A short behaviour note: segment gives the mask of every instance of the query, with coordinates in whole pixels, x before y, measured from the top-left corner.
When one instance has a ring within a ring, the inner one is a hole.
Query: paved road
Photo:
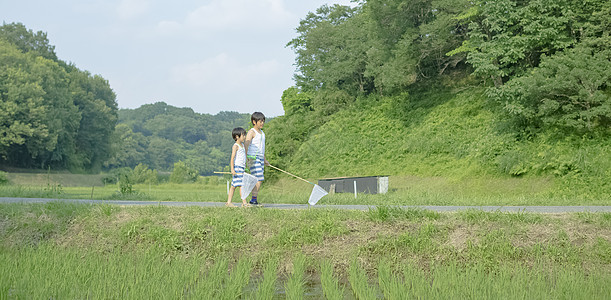
[[[470,209],[475,209],[485,211],[518,212],[549,213],[582,212],[611,212],[611,206],[396,206],[403,208],[416,208],[430,210],[440,212],[452,212]],[[190,202],[148,201],[112,200],[65,199],[35,198],[18,198],[0,197],[0,203],[43,203],[61,201],[88,204],[104,204],[127,205],[154,205],[177,206],[223,207],[225,202]],[[264,207],[280,209],[296,209],[319,208],[338,209],[361,210],[366,210],[376,207],[371,205],[322,205],[310,206],[306,204],[264,204]]]

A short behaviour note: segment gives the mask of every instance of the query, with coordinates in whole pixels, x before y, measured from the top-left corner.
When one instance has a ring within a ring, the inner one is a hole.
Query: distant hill
[[[178,108],[162,102],[147,104],[135,109],[120,109],[118,124],[116,128],[115,155],[106,166],[111,168],[122,167],[128,167],[132,168],[141,163],[161,171],[170,171],[175,162],[182,161],[204,175],[220,170],[229,163],[233,140],[231,136],[232,129],[238,126],[248,128],[250,115],[233,112],[221,112],[215,115],[195,113],[191,108]]]

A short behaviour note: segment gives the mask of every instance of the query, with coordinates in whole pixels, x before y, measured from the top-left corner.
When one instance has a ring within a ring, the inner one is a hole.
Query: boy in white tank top
[[[246,132],[242,127],[238,127],[232,130],[232,136],[236,143],[232,147],[232,153],[230,162],[231,172],[233,176],[232,180],[232,184],[230,189],[228,193],[228,198],[226,206],[231,207],[236,207],[232,202],[232,198],[236,187],[242,187],[246,161],[246,155],[245,148],[243,144],[246,137]],[[246,198],[242,199],[243,205],[241,206],[245,207],[252,206],[246,202]]]
[[[262,130],[265,122],[265,116],[260,112],[256,112],[251,115],[251,123],[253,124],[253,128],[248,131],[244,144],[245,146],[251,174],[256,177],[258,181],[252,192],[252,197],[250,204],[256,205],[259,204],[257,199],[259,190],[262,182],[264,179],[264,166],[270,164],[265,158],[265,134]]]

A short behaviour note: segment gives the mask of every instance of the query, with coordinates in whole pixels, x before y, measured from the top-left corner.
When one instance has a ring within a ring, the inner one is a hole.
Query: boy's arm
[[[248,148],[251,143],[252,143],[252,139],[254,138],[254,134],[255,135],[253,130],[249,130],[248,132],[245,140],[244,143],[245,154],[248,155]]]
[[[234,162],[237,151],[238,146],[235,143],[232,147],[232,152],[230,162],[230,166],[232,175],[236,175],[236,173],[234,167]]]

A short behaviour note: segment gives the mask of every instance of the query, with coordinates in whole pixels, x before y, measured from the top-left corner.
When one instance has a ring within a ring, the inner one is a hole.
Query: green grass
[[[356,198],[350,193],[339,193],[327,195],[320,200],[320,205],[355,204],[378,205],[429,205],[506,206],[549,205],[557,206],[568,205],[611,205],[611,200],[603,192],[576,194],[575,190],[567,190],[563,187],[567,182],[551,177],[497,178],[476,178],[470,177],[460,178],[401,176],[389,176],[389,193],[376,195],[358,194]],[[134,185],[135,194],[120,195],[118,185],[94,186],[65,186],[49,184],[33,185],[0,185],[0,197],[121,200],[208,202],[227,202],[227,188],[225,183],[218,184],[218,180],[206,180],[198,183],[182,184],[165,183],[156,185],[140,184]],[[312,185],[290,178],[283,178],[278,180],[264,181],[259,196],[261,203],[283,203],[306,204],[312,189]],[[239,197],[234,195],[234,202],[239,201]],[[314,177],[309,181],[317,181]]]
[[[609,283],[608,278],[592,274],[586,275],[580,268],[566,267],[560,267],[550,270],[546,265],[537,265],[530,267],[510,265],[503,265],[493,270],[487,270],[476,266],[472,267],[462,267],[453,263],[444,265],[434,264],[428,271],[419,269],[409,264],[397,266],[393,269],[387,262],[382,262],[378,269],[378,281],[384,297],[388,299],[404,299],[413,298],[436,299],[442,298],[483,299],[602,299],[608,288],[601,286]]]
[[[3,274],[0,278],[0,299],[41,299],[45,298],[64,299],[89,298],[93,299],[110,298],[118,299],[169,298],[181,298],[189,284],[195,282],[204,263],[196,258],[180,258],[166,259],[158,253],[146,251],[137,254],[84,252],[73,249],[64,249],[46,244],[35,248],[26,247],[18,250],[2,248],[0,252],[0,263]]]
[[[39,247],[16,250],[8,249],[0,250],[0,265],[3,272],[0,278],[0,297],[10,299],[73,298],[90,298],[141,299],[145,298],[182,299],[237,299],[249,294],[246,287],[251,279],[251,262],[242,259],[230,267],[226,259],[220,259],[208,266],[207,262],[197,257],[177,257],[169,258],[153,251],[143,251],[136,253],[111,253],[85,252],[45,245]],[[450,298],[505,299],[604,299],[609,292],[610,274],[601,270],[586,271],[578,267],[540,264],[531,266],[517,265],[501,265],[493,269],[487,269],[476,266],[463,266],[456,262],[441,264],[434,263],[425,269],[410,263],[393,265],[382,260],[376,267],[376,276],[370,276],[355,260],[350,268],[348,291],[357,299],[376,299],[382,297],[389,299],[425,298],[429,299]],[[303,275],[305,258],[296,262],[292,275],[285,281],[286,291],[275,291],[273,279],[264,281],[257,286],[256,299],[275,299],[284,292],[287,299],[303,299],[306,293]],[[321,270],[322,290],[315,291],[310,295],[317,298],[345,299],[344,291],[339,282],[342,277],[332,273],[333,264],[327,263]],[[270,279],[278,274],[273,263],[266,270],[265,275]]]
[[[105,176],[102,174],[72,174],[68,172],[50,172],[38,171],[38,173],[32,172],[25,173],[26,170],[19,170],[19,172],[8,172],[7,176],[10,182],[16,185],[32,186],[61,185],[62,187],[93,186],[104,186],[102,179]]]
[[[55,202],[46,204],[0,204],[0,299],[29,298],[110,298],[133,299],[151,298],[228,299],[246,298],[271,299],[280,297],[341,299],[352,296],[359,299],[396,298],[470,298],[501,299],[550,298],[602,299],[611,292],[611,230],[609,213],[542,214],[486,212],[471,210],[455,213],[435,213],[424,210],[381,207],[367,211],[347,211],[327,209],[295,210],[241,209],[149,206],[145,207],[123,207],[107,205],[86,205]]]
[[[349,107],[332,115],[326,123],[308,134],[291,157],[280,157],[288,171],[307,178],[385,175],[391,175],[391,189],[398,189],[396,195],[383,200],[393,203],[403,203],[447,205],[471,203],[497,205],[514,205],[535,204],[566,205],[572,203],[608,204],[611,191],[611,159],[611,136],[593,137],[564,135],[553,131],[527,137],[519,137],[523,133],[510,129],[507,123],[507,116],[486,98],[482,88],[464,88],[458,92],[446,87],[428,87],[421,90],[381,99],[371,99],[371,105]],[[340,202],[350,201],[347,197],[334,200]]]
[[[62,187],[58,189],[49,188],[46,186],[32,186],[10,185],[0,186],[0,196],[7,197],[44,198],[73,199],[125,200],[164,201],[182,201],[223,202],[227,200],[226,186],[215,184],[201,184],[197,183],[187,184],[171,184],[168,183],[156,185],[138,184],[134,185],[135,194],[120,195],[118,185],[69,187]]]

